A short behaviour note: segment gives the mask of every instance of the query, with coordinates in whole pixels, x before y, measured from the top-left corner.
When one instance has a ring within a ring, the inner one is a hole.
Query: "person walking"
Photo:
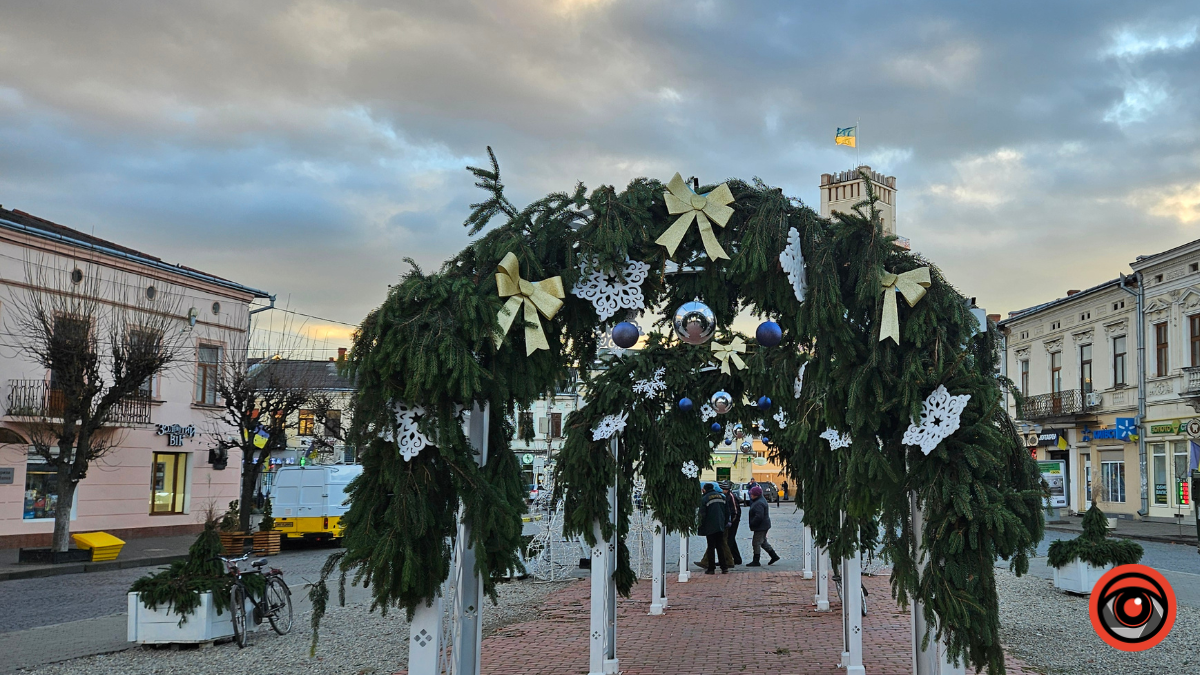
[[[783,491],[783,500],[786,501],[789,499],[789,484],[785,481],[783,481],[781,486]]]
[[[769,566],[781,559],[767,540],[767,534],[771,526],[769,511],[769,505],[763,495],[762,487],[755,485],[750,491],[752,502],[749,509],[749,527],[753,534],[752,540],[753,556],[752,562],[748,563],[747,567],[760,567],[760,550],[764,550],[770,555]]]
[[[731,561],[733,566],[742,565],[743,561],[736,540],[736,534],[739,527],[742,514],[742,510],[737,496],[733,493],[731,481],[723,481],[721,485],[726,499],[726,506],[729,524],[726,529],[727,559]]]
[[[706,537],[707,547],[705,558],[709,563],[704,574],[715,574],[714,561],[719,560],[723,575],[728,572],[729,562],[725,552],[725,537],[727,517],[724,496],[717,491],[712,483],[705,483],[700,503],[698,535]]]

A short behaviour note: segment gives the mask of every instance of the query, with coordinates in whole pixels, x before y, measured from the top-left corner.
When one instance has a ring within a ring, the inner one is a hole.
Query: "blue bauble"
[[[772,404],[772,402],[770,398],[766,396],[763,396],[758,399],[757,404],[760,410],[766,410],[770,408]]]
[[[725,445],[732,445],[733,441],[734,440],[730,438],[726,438],[724,441]]]
[[[626,349],[633,347],[637,343],[639,336],[639,331],[637,326],[630,322],[620,322],[612,329],[612,339],[614,344],[621,348]]]
[[[768,437],[764,436],[760,438],[764,444],[766,444],[770,442]]]
[[[759,345],[765,347],[774,347],[781,343],[782,337],[782,331],[780,326],[774,321],[765,321],[760,324],[756,331],[756,339]]]
[[[682,411],[687,412],[691,411],[693,408],[693,403],[690,398],[684,397],[678,401],[678,406]]]
[[[722,430],[722,426],[719,422],[714,422],[711,426],[711,430],[714,432],[719,432]]]

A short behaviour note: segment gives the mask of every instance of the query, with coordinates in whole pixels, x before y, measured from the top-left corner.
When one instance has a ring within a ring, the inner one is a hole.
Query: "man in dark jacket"
[[[725,501],[727,519],[725,547],[724,552],[727,560],[734,566],[743,564],[742,558],[736,542],[736,532],[739,526],[742,510],[737,497],[733,492],[731,481],[726,480],[718,482],[716,491],[722,493]],[[707,570],[711,564],[711,557],[707,554],[699,561],[694,563],[699,567]]]
[[[705,483],[700,504],[698,534],[706,537],[707,547],[705,556],[709,562],[705,574],[715,574],[714,560],[719,560],[723,573],[727,573],[729,565],[724,546],[726,526],[728,518],[723,495],[715,490],[713,483]]]
[[[772,547],[767,541],[767,534],[771,526],[769,505],[763,495],[762,487],[755,485],[750,491],[752,502],[749,508],[749,527],[753,534],[752,542],[753,552],[753,560],[746,566],[761,566],[760,559],[760,550],[765,550],[770,556],[769,565],[777,562],[780,558]]]

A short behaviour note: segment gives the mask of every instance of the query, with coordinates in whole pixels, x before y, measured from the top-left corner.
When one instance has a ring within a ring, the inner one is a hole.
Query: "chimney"
[[[345,358],[346,352],[346,348],[342,347],[338,349],[338,360],[342,360]]]
[[[329,357],[329,361],[332,362],[336,361],[335,360],[335,358],[333,357]]]
[[[1081,292],[1080,290],[1069,290],[1068,289],[1067,294],[1068,297],[1072,296]]]
[[[1000,314],[988,314],[987,316],[988,320],[994,323],[999,323],[1002,318]]]

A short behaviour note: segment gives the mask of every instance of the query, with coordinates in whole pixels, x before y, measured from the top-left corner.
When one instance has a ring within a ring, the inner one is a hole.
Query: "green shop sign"
[[[1150,434],[1170,434],[1181,433],[1181,429],[1182,423],[1178,420],[1174,420],[1170,422],[1161,424],[1155,424],[1150,426]]]

